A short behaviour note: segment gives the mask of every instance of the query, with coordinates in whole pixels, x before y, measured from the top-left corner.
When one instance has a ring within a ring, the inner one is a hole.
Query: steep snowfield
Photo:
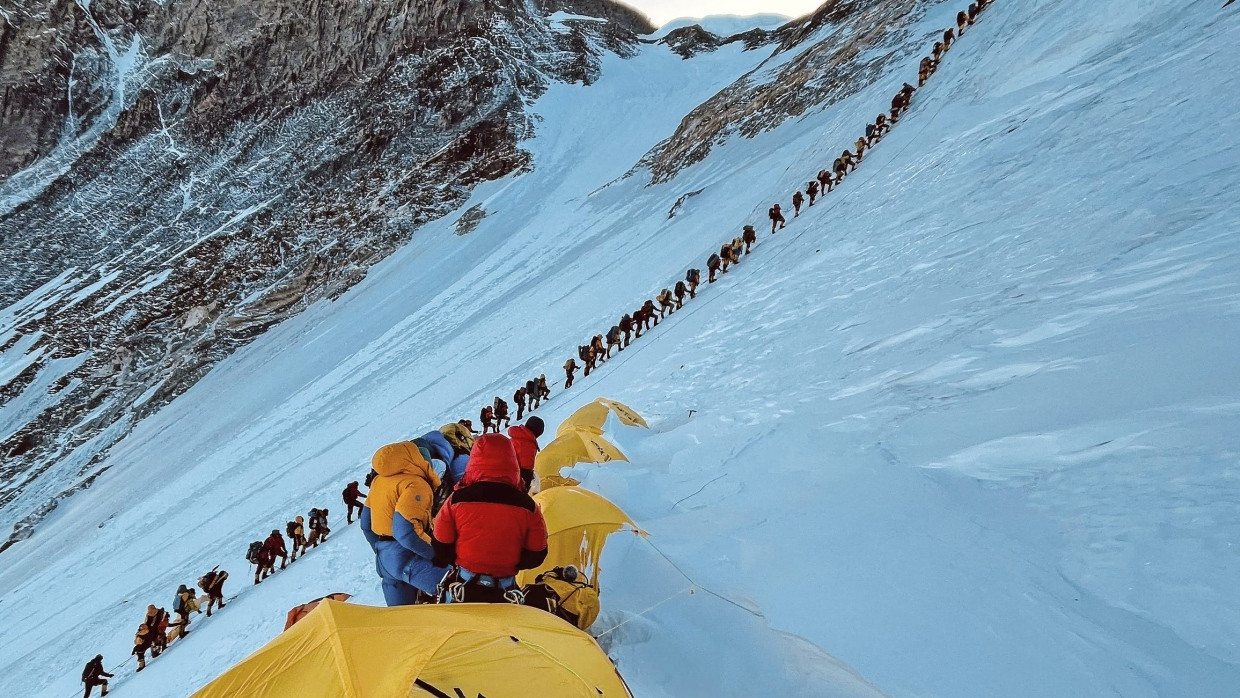
[[[595,86],[555,86],[534,108],[541,115],[533,173],[480,187],[471,201],[491,214],[466,238],[452,235],[453,216],[428,227],[345,296],[281,325],[236,355],[122,442],[97,485],[65,502],[33,537],[3,553],[0,587],[0,695],[71,696],[82,662],[102,650],[110,667],[124,658],[145,603],[169,604],[175,587],[222,561],[243,595],[144,672],[121,683],[119,696],[185,695],[277,634],[289,606],[337,590],[380,601],[368,550],[357,531],[338,526],[329,544],[255,589],[246,582],[245,544],[315,504],[339,509],[339,489],[363,474],[373,449],[465,415],[539,371],[553,381],[577,342],[605,328],[751,221],[763,232],[756,252],[651,334],[542,410],[550,425],[598,394],[623,400],[650,417],[652,431],[613,430],[633,462],[576,469],[585,483],[625,507],[672,562],[636,538],[615,538],[604,557],[602,639],[637,695],[1228,696],[1240,685],[1239,515],[1240,281],[1234,200],[1240,173],[1234,93],[1240,15],[1210,3],[998,1],[955,46],[910,113],[838,190],[773,237],[763,230],[765,210],[829,162],[914,72],[918,55],[853,98],[750,140],[728,142],[669,184],[646,188],[641,175],[616,180],[688,110],[763,58],[732,46],[684,62],[655,45],[632,61],[610,60]],[[957,7],[942,4],[923,18],[925,32],[947,26]],[[700,189],[672,218],[667,213],[679,196]]]

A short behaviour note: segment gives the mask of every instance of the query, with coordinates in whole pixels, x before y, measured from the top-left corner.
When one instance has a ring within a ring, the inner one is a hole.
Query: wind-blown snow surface
[[[605,645],[638,696],[874,695],[829,653],[890,695],[997,696],[1230,696],[1240,684],[1240,564],[1233,544],[1239,539],[1240,285],[1234,199],[1240,180],[1234,95],[1240,16],[1213,3],[999,1],[958,42],[908,115],[840,188],[777,235],[763,234],[753,254],[651,334],[543,410],[550,425],[598,394],[624,400],[652,419],[652,431],[614,430],[633,462],[577,469],[586,484],[619,502],[684,572],[737,606],[698,590],[652,550],[632,537],[615,539],[604,557],[603,588]],[[146,602],[169,605],[174,588],[222,561],[243,595],[144,672],[121,682],[120,695],[185,695],[277,634],[288,606],[336,590],[379,601],[368,550],[356,530],[338,526],[329,544],[255,589],[247,584],[244,545],[313,505],[334,504],[348,479],[359,479],[374,448],[463,416],[541,370],[552,380],[577,343],[679,276],[832,159],[914,70],[917,57],[850,100],[748,141],[728,142],[670,184],[646,188],[640,176],[614,181],[689,108],[761,60],[733,45],[686,62],[653,45],[633,61],[611,60],[594,86],[555,86],[540,100],[535,172],[479,188],[471,201],[491,213],[470,236],[454,236],[451,218],[430,226],[350,292],[268,332],[130,435],[94,487],[66,501],[34,536],[4,553],[0,588],[0,695],[72,695],[81,663],[101,650],[111,667],[125,655]],[[956,7],[941,5],[923,20],[926,30],[947,25]],[[667,212],[682,193],[706,188],[668,220]]]

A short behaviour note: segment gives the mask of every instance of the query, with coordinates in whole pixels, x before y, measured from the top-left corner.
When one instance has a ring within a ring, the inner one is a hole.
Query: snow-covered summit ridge
[[[661,38],[673,31],[689,26],[698,25],[707,31],[719,37],[728,37],[755,29],[774,30],[790,21],[792,17],[771,13],[749,15],[712,15],[698,18],[684,17],[671,20],[660,27],[649,36],[653,38]]]

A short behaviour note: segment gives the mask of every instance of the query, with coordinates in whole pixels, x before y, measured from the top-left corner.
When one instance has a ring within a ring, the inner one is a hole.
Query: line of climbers
[[[538,378],[528,380],[513,393],[513,401],[517,407],[516,420],[521,420],[526,411],[531,412],[539,408],[542,402],[550,398],[550,392],[545,374],[541,374]],[[492,404],[483,407],[480,412],[480,420],[482,424],[482,434],[499,433],[501,428],[510,426],[511,422],[508,403],[497,395]],[[463,419],[460,423],[472,430],[472,423]],[[571,373],[567,386],[571,386]]]
[[[364,536],[374,552],[385,600],[389,606],[429,603],[488,602],[523,603],[566,615],[556,602],[556,589],[582,588],[574,567],[552,569],[522,589],[515,584],[518,571],[540,567],[547,555],[547,526],[530,492],[537,491],[534,463],[545,424],[537,415],[501,434],[500,427],[510,425],[507,403],[497,396],[493,404],[482,409],[483,433],[478,437],[467,418],[410,440],[384,446],[375,453],[365,483],[371,492],[361,493],[358,481],[350,482],[342,494],[350,525],[356,508]],[[673,289],[666,289],[577,350],[587,376],[616,349],[622,351],[634,339],[695,297],[701,279],[700,270],[692,267]],[[791,200],[796,218],[807,197],[809,205],[833,190],[908,109],[916,88],[906,82],[892,100],[890,117],[881,112],[854,144],[856,155],[847,149]],[[145,652],[156,658],[174,639],[188,637],[190,613],[203,613],[194,588],[181,584],[173,601],[174,622],[165,609],[151,605],[135,636],[133,655],[138,656],[138,672],[145,667]],[[328,537],[327,509],[311,509],[308,538],[301,515],[285,526],[294,548],[290,557],[278,528],[264,541],[252,542],[245,558],[256,565],[255,585],[272,574],[278,558],[282,569]],[[956,15],[956,29],[948,28],[919,65],[918,87],[925,85],[953,43],[994,0],[978,0]],[[706,259],[709,284],[750,252],[757,238],[753,225],[745,225],[740,234]],[[551,396],[544,374],[516,390],[517,420]],[[197,581],[207,598],[206,616],[215,604],[224,609],[223,585],[229,574],[215,567]],[[82,676],[87,698],[94,686],[108,687],[101,654],[86,663]],[[787,224],[778,202],[768,210],[773,235]],[[572,357],[565,364],[565,389],[571,387],[578,366]]]

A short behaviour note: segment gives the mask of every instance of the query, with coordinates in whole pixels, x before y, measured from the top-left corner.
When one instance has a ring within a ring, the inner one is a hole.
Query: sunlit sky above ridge
[[[658,26],[679,17],[700,17],[723,14],[747,15],[773,13],[796,17],[806,14],[817,8],[824,0],[620,0],[623,2],[642,11]]]

